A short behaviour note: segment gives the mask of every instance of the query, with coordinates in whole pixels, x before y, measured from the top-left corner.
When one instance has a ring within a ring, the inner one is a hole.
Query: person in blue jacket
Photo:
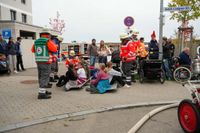
[[[191,59],[189,55],[190,53],[190,49],[187,47],[185,47],[182,52],[181,52],[179,56],[180,60],[180,65],[185,65],[190,66],[191,64]]]
[[[1,32],[0,35],[0,54],[5,55],[7,56],[6,47],[7,47],[7,43],[3,38]]]
[[[159,45],[156,39],[156,35],[154,30],[153,33],[151,36],[151,40],[148,46],[149,52],[149,59],[158,59],[159,57]]]

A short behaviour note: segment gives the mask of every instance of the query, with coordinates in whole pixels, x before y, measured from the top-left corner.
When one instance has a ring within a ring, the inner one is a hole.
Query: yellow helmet
[[[63,41],[63,37],[59,36],[57,38],[61,43]]]
[[[129,38],[129,35],[125,33],[122,33],[120,36],[120,38],[121,40]]]
[[[75,51],[74,50],[70,50],[69,55],[71,56],[75,56]]]

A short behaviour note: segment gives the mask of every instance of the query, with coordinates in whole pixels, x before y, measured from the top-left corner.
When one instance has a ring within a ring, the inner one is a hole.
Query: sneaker
[[[39,93],[38,95],[38,99],[50,99],[52,97],[44,93],[43,95],[43,93]]]
[[[56,79],[55,81],[53,77],[50,77],[49,81],[52,82],[57,82]]]
[[[52,93],[53,92],[46,91],[46,95],[51,95]]]
[[[59,80],[59,76],[58,75],[54,75],[54,80]]]
[[[15,70],[14,73],[18,74],[17,73],[19,72]]]
[[[125,85],[126,88],[129,88],[132,87],[126,84]]]

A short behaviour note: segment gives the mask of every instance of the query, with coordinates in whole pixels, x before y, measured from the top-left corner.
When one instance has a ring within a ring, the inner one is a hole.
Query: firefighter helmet
[[[63,37],[59,36],[57,38],[61,43],[63,41]]]
[[[130,38],[129,37],[129,35],[125,33],[122,33],[120,36],[120,38],[121,40],[126,39]]]
[[[47,28],[43,28],[40,34],[51,34],[49,29]]]
[[[138,30],[134,28],[135,29],[131,29],[130,32],[131,35],[139,35],[139,31]]]
[[[75,51],[74,50],[70,50],[69,55],[71,56],[75,56]]]

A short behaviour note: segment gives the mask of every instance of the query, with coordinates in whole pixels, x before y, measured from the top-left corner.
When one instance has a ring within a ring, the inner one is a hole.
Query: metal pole
[[[164,14],[163,16],[164,8],[164,0],[160,0],[160,17],[159,32],[159,59],[162,60],[163,56],[163,49],[162,44],[163,30],[163,20]]]

